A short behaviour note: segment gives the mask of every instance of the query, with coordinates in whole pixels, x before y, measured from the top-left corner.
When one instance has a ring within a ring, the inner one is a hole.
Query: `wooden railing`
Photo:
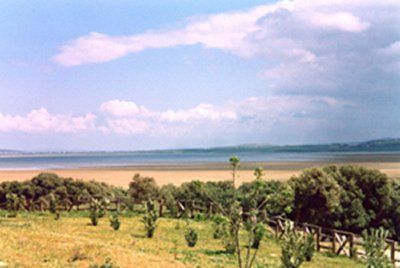
[[[358,257],[365,258],[365,253],[363,249],[364,243],[362,237],[351,232],[327,228],[311,224],[304,223],[300,223],[295,226],[296,231],[305,232],[303,233],[311,234],[314,239],[317,252],[320,251],[330,252],[337,255],[344,255],[353,258]],[[386,240],[387,246],[386,251],[391,263],[396,267],[400,267],[400,246],[396,241],[388,239]],[[276,218],[268,219],[268,224],[274,231],[275,237],[279,239],[282,237],[284,230],[284,224],[287,219],[278,217]]]

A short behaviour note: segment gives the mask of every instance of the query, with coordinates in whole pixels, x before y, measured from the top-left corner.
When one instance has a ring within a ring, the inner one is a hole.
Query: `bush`
[[[281,242],[281,260],[283,268],[295,268],[300,267],[306,258],[306,244],[303,235],[295,231],[294,226],[292,222],[285,222],[283,234]]]
[[[253,228],[253,239],[251,247],[254,249],[258,249],[263,238],[264,238],[266,231],[266,229],[264,225],[265,224],[259,223]]]
[[[132,181],[130,182],[128,191],[135,204],[140,204],[147,201],[148,200],[153,200],[157,199],[158,195],[158,188],[155,182],[154,178],[148,177],[142,177],[138,174],[135,174]]]
[[[195,247],[195,246],[197,243],[198,239],[198,235],[196,230],[189,226],[188,226],[185,231],[184,237],[185,237],[186,242],[189,247]]]
[[[391,265],[386,254],[386,240],[389,234],[390,233],[382,228],[377,229],[371,229],[369,233],[366,231],[363,232],[364,243],[364,247],[366,256],[367,268],[390,268]]]
[[[216,239],[220,239],[227,235],[228,229],[228,219],[225,217],[219,214],[213,217],[213,238]]]
[[[98,200],[94,199],[93,199],[90,204],[89,211],[90,214],[89,215],[92,226],[96,226],[98,225],[100,209],[100,204]]]
[[[308,262],[310,262],[312,259],[314,255],[315,251],[315,243],[313,235],[309,234],[306,237],[304,253],[305,253],[305,260]]]
[[[149,200],[146,204],[146,211],[142,219],[146,233],[147,238],[152,238],[156,229],[156,222],[158,218],[158,216],[156,211],[155,206],[153,201]]]
[[[115,214],[110,215],[110,226],[116,231],[120,229],[120,226],[121,224],[119,220],[118,214],[115,213]]]

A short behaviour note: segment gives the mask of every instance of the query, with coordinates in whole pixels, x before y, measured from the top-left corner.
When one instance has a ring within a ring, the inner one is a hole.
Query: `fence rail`
[[[312,235],[314,239],[317,251],[327,251],[337,255],[344,255],[351,258],[359,256],[363,258],[365,257],[365,253],[361,247],[364,247],[364,242],[361,236],[351,232],[334,229],[325,228],[316,225],[304,223],[298,223],[295,227],[296,230],[302,232]],[[400,245],[393,240],[386,240],[387,245],[386,252],[392,264],[396,267],[400,267]],[[276,238],[281,238],[284,231],[284,224],[287,219],[278,217],[276,218],[268,219],[268,225],[274,230]]]

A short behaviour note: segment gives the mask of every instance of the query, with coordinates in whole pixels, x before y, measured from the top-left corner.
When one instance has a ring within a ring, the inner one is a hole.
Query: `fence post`
[[[320,243],[321,241],[322,228],[321,227],[317,227],[316,238],[317,242],[316,240],[317,251],[320,251],[321,247]]]
[[[334,229],[332,231],[332,250],[333,254],[336,254],[336,233]]]
[[[395,241],[391,240],[388,241],[388,242],[390,246],[390,261],[391,261],[394,266],[396,262],[396,248]]]
[[[351,234],[349,238],[349,254],[351,258],[357,257],[354,255],[357,255],[357,252],[355,252],[354,243],[354,234]]]

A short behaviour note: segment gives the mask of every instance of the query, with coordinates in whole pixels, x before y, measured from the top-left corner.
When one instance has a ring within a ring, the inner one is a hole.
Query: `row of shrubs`
[[[379,171],[351,165],[347,166],[330,166],[305,170],[299,175],[286,182],[264,180],[264,171],[256,168],[254,181],[242,184],[235,189],[233,181],[205,182],[193,181],[177,186],[170,184],[159,187],[153,179],[136,174],[127,189],[111,186],[104,183],[63,178],[55,174],[43,173],[28,181],[21,182],[13,181],[0,183],[0,208],[10,211],[61,210],[90,209],[94,199],[101,203],[106,210],[130,211],[143,208],[143,204],[149,200],[157,202],[157,215],[179,218],[185,215],[191,218],[200,217],[211,217],[234,202],[238,202],[245,218],[253,208],[258,208],[259,217],[283,216],[298,222],[307,222],[330,228],[335,228],[360,233],[365,229],[382,227],[389,231],[390,237],[400,240],[400,184]]]

